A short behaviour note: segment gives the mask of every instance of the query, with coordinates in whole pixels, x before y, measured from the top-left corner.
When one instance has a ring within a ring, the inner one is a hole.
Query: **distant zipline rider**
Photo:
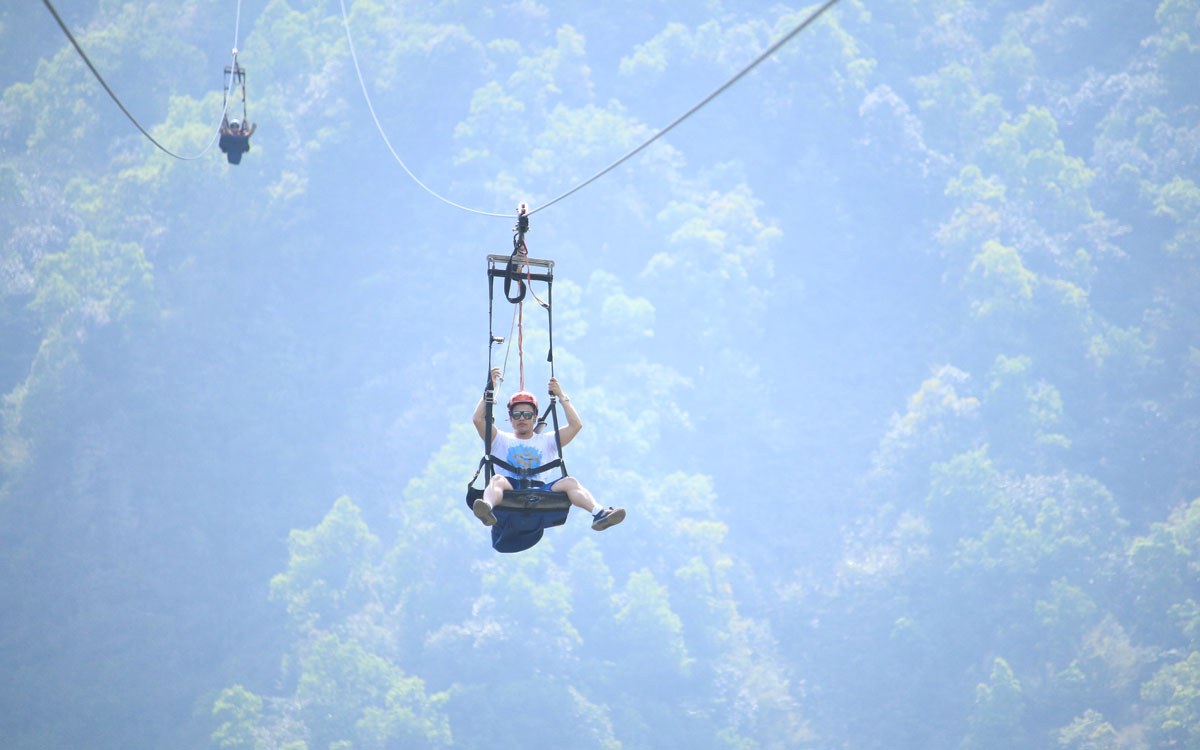
[[[239,164],[243,154],[250,149],[249,139],[256,129],[256,124],[249,122],[246,107],[245,70],[237,62],[237,50],[233,49],[233,65],[224,67],[225,77],[225,104],[226,115],[221,122],[219,148],[226,154],[228,162],[232,164]],[[243,112],[242,119],[229,120],[227,115],[231,90],[236,95],[239,87]]]
[[[592,528],[598,532],[620,523],[626,516],[624,508],[602,507],[574,477],[568,476],[561,451],[579,432],[583,423],[554,375],[552,307],[553,261],[529,258],[523,237],[529,226],[525,204],[521,205],[512,256],[489,256],[489,373],[484,395],[476,407],[472,421],[485,445],[485,454],[468,486],[466,503],[485,526],[492,527],[492,545],[498,552],[518,552],[536,545],[546,528],[564,524],[572,504],[592,514]],[[496,391],[503,379],[501,368],[491,366],[492,347],[505,341],[494,335],[492,323],[495,278],[504,278],[505,298],[514,305],[514,324],[518,331],[518,353],[520,365],[520,389],[508,401],[508,415],[514,430],[510,433],[495,429],[493,410]],[[550,399],[545,413],[538,418],[538,399],[525,389],[523,359],[523,302],[534,281],[545,281],[548,301],[544,302],[533,292],[533,297],[547,312],[550,344],[548,357],[551,373],[548,388]],[[562,476],[549,481],[539,478],[542,473],[558,468]],[[557,407],[560,401],[568,424],[560,429]],[[481,470],[485,472],[485,488],[479,491],[474,486]],[[543,432],[548,415],[552,418],[553,432]],[[535,267],[545,271],[533,273]]]

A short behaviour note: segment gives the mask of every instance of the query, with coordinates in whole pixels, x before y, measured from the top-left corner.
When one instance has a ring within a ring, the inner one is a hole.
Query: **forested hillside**
[[[470,421],[489,364],[486,254],[509,252],[516,205],[547,203],[625,154],[719,86],[817,8],[777,2],[346,0],[361,77],[390,146],[432,190],[492,217],[447,206],[411,181],[380,136],[362,92],[338,0],[59,0],[58,12],[127,109],[169,150],[194,156],[214,140],[232,46],[246,70],[252,148],[235,167],[215,148],[187,162],[163,154],[119,112],[40,2],[5,3],[0,22],[0,747],[297,750],[400,748],[1144,750],[1200,746],[1200,0],[845,0],[677,129],[592,185],[532,216],[530,255],[554,259],[554,370],[586,425],[565,453],[573,475],[629,519],[599,534],[579,512],[527,553],[499,556],[462,496],[483,449]],[[529,303],[523,331],[527,388],[545,393],[548,329]],[[500,298],[495,326],[505,336],[513,310]],[[517,389],[514,351],[501,397]]]

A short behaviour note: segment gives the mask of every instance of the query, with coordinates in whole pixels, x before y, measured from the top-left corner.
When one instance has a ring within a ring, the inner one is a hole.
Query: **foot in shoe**
[[[492,511],[492,508],[482,499],[476,499],[472,507],[474,513],[481,521],[486,526],[492,526],[496,524],[497,520]]]
[[[593,516],[593,520],[592,529],[598,531],[606,529],[619,523],[624,520],[626,513],[623,508],[616,508],[610,507],[600,511]]]

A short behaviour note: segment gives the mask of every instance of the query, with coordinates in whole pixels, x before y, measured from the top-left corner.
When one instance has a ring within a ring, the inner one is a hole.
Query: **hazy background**
[[[598,536],[579,513],[528,553],[500,557],[461,498],[482,449],[469,421],[488,367],[486,254],[510,251],[513,220],[462,213],[419,190],[390,156],[361,97],[337,2],[244,1],[236,38],[257,133],[238,167],[214,150],[191,162],[156,151],[107,98],[40,2],[7,3],[0,14],[0,393],[0,744],[7,748],[722,748],[1200,748],[1200,1],[845,0],[754,72],[653,147],[586,189],[532,217],[531,255],[555,259],[556,373],[585,421],[567,464],[602,502],[628,508],[627,522]],[[356,2],[347,5],[363,75],[388,138],[423,181],[456,202],[509,216],[521,200],[538,207],[610,163],[714,89],[815,8],[765,2]],[[235,30],[235,2],[59,1],[58,9],[123,103],[170,149],[196,155],[212,139]],[[544,391],[545,321],[526,306],[527,388]],[[495,328],[503,335],[513,309],[501,301]]]

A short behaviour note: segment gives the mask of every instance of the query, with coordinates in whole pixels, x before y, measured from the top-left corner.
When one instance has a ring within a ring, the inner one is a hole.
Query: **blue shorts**
[[[559,481],[567,477],[560,477],[551,481],[538,485],[538,480],[528,477],[513,477],[505,475],[499,475],[508,480],[513,489],[520,490],[553,491],[554,485]]]

